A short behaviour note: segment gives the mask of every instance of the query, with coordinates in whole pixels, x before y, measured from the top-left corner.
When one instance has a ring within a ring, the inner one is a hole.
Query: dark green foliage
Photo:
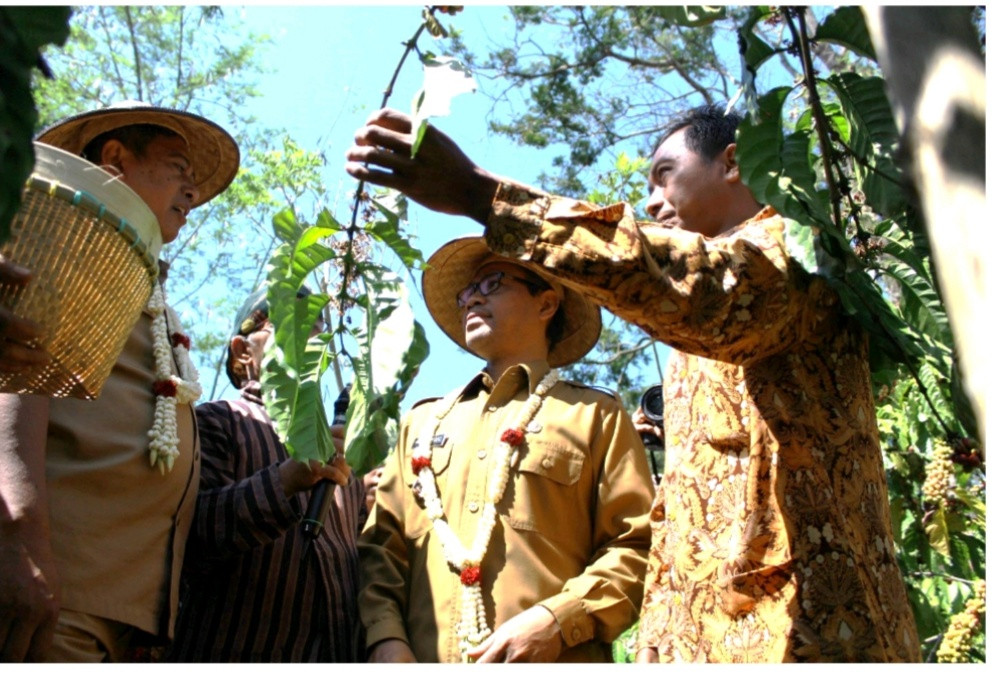
[[[0,8],[0,106],[0,206],[0,245],[10,237],[9,227],[20,205],[22,189],[34,166],[33,138],[38,115],[31,91],[31,82],[35,67],[47,67],[41,57],[41,49],[48,44],[62,45],[70,33],[68,24],[71,12],[69,7],[4,7]]]
[[[887,463],[892,516],[899,547],[899,558],[916,615],[925,655],[932,658],[952,615],[962,610],[975,580],[985,578],[985,482],[976,455],[970,467],[954,465],[945,506],[923,496],[923,486],[936,445],[962,450],[965,437],[973,434],[966,400],[959,395],[950,325],[932,273],[929,249],[914,209],[908,204],[897,156],[900,139],[882,78],[840,71],[821,78],[811,58],[800,58],[806,77],[792,87],[776,88],[759,97],[739,129],[738,159],[743,178],[761,202],[770,204],[802,225],[790,225],[790,251],[807,270],[824,276],[838,292],[846,313],[870,332],[874,386]],[[802,35],[802,10],[781,8],[794,44],[835,43],[873,59],[873,49],[859,8],[836,10],[810,35]],[[984,634],[976,637],[970,660],[984,660]],[[752,9],[752,22],[764,19],[760,11]]]

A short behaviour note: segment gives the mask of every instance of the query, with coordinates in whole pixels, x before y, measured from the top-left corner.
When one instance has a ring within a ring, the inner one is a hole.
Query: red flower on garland
[[[461,582],[465,585],[470,586],[479,583],[481,578],[481,571],[479,566],[471,566],[463,569],[460,574]]]
[[[520,446],[524,443],[525,439],[524,433],[518,429],[506,429],[501,435],[500,440],[514,447]]]
[[[186,350],[190,350],[191,342],[190,338],[186,335],[180,332],[174,332],[171,336],[172,347],[176,347],[179,345],[183,345]]]
[[[411,461],[412,470],[415,475],[418,475],[420,471],[424,468],[430,467],[431,462],[429,457],[421,456],[412,456]]]
[[[153,393],[157,396],[173,397],[177,395],[177,386],[172,380],[169,379],[165,380],[158,380],[153,383]]]

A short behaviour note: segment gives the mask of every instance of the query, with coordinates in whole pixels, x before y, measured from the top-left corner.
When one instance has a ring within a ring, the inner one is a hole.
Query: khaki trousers
[[[78,663],[119,662],[124,660],[132,638],[137,629],[131,625],[71,610],[61,609],[56,626],[52,645],[45,657],[45,662]]]

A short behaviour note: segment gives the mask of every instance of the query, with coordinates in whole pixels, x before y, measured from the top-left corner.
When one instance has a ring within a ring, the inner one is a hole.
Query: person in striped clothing
[[[303,463],[291,459],[277,435],[260,397],[260,368],[265,348],[273,333],[263,289],[250,296],[238,313],[229,350],[227,374],[240,392],[239,399],[214,401],[198,405],[197,418],[203,456],[199,495],[184,568],[184,591],[174,644],[166,657],[168,661],[285,662],[350,662],[361,660],[361,632],[357,612],[358,573],[356,539],[367,514],[364,483],[352,474],[340,453],[331,464]],[[311,488],[324,477],[338,483],[320,535],[312,540],[296,527],[307,508]],[[332,428],[336,448],[343,451],[343,426]]]

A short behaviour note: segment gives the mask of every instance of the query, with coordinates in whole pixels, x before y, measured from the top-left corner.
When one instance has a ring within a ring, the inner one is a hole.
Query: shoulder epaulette
[[[619,400],[619,395],[614,391],[606,387],[589,385],[573,380],[561,379],[567,384],[575,387],[595,391],[614,398],[614,399]]]
[[[434,397],[429,397],[421,399],[417,401],[413,404],[412,409],[415,409],[420,406],[424,404],[434,402],[442,399],[444,396],[432,396]]]

